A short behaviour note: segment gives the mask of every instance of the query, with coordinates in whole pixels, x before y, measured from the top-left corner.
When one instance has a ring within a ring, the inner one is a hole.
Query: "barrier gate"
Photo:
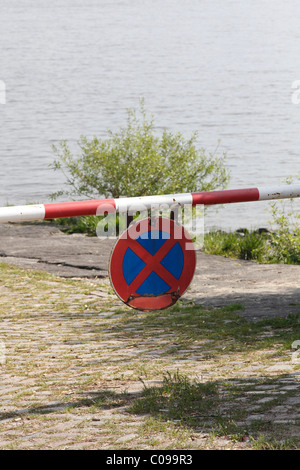
[[[175,303],[183,294],[191,283],[196,265],[196,255],[192,238],[186,229],[173,218],[159,216],[155,216],[132,222],[119,237],[111,253],[109,264],[109,273],[111,282],[115,292],[122,301],[133,308],[147,311],[167,308]],[[90,215],[103,215],[121,213],[133,213],[139,211],[150,211],[154,208],[169,208],[174,212],[178,208],[186,206],[210,205],[291,198],[300,198],[300,184],[290,184],[286,185],[229,190],[124,198],[63,202],[6,207],[0,208],[0,223],[21,222]]]

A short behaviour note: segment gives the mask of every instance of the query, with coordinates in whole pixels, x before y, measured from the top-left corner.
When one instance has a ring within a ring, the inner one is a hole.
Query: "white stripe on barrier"
[[[295,184],[291,185],[286,185],[276,186],[262,187],[258,188],[259,192],[259,200],[271,200],[276,199],[291,198],[300,197],[300,184]]]
[[[0,223],[16,222],[29,221],[39,220],[43,220],[45,216],[45,208],[43,204],[39,205],[16,206],[0,208]]]
[[[151,207],[157,205],[161,206],[164,205],[169,206],[188,205],[192,204],[192,193],[181,193],[183,194],[166,195],[148,196],[123,198],[115,199],[116,207],[116,212],[126,212],[129,210],[135,211],[142,210],[147,210],[153,208]]]

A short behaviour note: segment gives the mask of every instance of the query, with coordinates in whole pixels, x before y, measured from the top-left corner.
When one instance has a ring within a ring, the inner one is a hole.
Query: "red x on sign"
[[[132,225],[125,231],[117,242],[111,255],[110,264],[110,279],[116,293],[127,305],[143,310],[152,310],[165,308],[175,303],[188,287],[192,279],[196,263],[196,257],[191,238],[182,226],[167,218],[160,217],[155,219],[144,219]]]

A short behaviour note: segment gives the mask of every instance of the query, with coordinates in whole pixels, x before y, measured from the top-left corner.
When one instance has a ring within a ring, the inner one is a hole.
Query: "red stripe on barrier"
[[[242,202],[255,201],[259,200],[259,190],[256,188],[249,188],[245,189],[230,190],[218,191],[204,192],[196,193],[192,193],[193,202],[191,203],[194,205],[200,204],[207,205],[219,204],[232,203]]]
[[[61,218],[68,217],[75,217],[89,215],[104,215],[104,213],[114,213],[116,209],[115,199],[100,199],[102,200],[78,201],[75,202],[57,203],[44,204],[45,210],[45,219]]]

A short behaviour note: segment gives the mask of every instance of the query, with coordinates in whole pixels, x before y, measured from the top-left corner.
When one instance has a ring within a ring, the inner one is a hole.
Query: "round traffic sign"
[[[144,219],[132,224],[117,241],[111,255],[109,267],[110,280],[115,291],[121,300],[131,307],[143,310],[154,310],[167,308],[176,302],[183,294],[191,283],[194,274],[196,263],[196,255],[192,240],[185,228],[168,218],[156,217]]]

